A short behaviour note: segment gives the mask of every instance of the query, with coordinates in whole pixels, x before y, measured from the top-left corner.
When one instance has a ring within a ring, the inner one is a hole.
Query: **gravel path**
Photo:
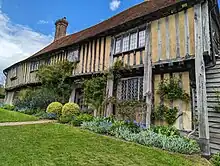
[[[0,123],[0,126],[18,126],[25,125],[38,124],[53,123],[57,121],[51,120],[41,120],[39,121],[34,121],[20,122],[10,122]]]

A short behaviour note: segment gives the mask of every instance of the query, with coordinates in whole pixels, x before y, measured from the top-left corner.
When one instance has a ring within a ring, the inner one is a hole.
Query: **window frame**
[[[34,72],[39,70],[40,62],[41,61],[32,61],[30,64],[30,72]]]
[[[80,61],[80,57],[78,56],[80,56],[80,52],[78,47],[76,48],[74,48],[67,51],[67,61],[75,63],[78,63]],[[69,56],[72,56],[72,61],[69,60]],[[75,52],[77,52],[77,55],[75,55]],[[73,55],[70,55],[71,54]]]
[[[114,37],[115,41],[114,39],[114,46],[113,55],[116,55],[129,52],[145,48],[146,42],[146,25],[144,25],[134,28],[122,33],[115,36]],[[139,32],[142,32],[140,31],[145,31],[145,45],[143,46],[139,46]],[[131,39],[131,34],[134,34],[132,33],[136,33],[137,40],[136,43],[136,48],[131,49],[130,47]],[[124,46],[123,39],[128,36],[129,36],[129,41],[128,50],[124,50]],[[121,41],[120,48],[120,52],[116,52],[116,43],[119,39]]]
[[[120,80],[117,87],[117,98],[122,101],[135,100],[140,101],[144,100],[143,91],[143,85],[144,77],[142,76],[138,76],[134,77],[129,77],[120,79]],[[129,81],[132,81],[130,80],[134,81],[136,79],[137,81],[137,99],[132,98],[128,98],[128,90],[131,90],[128,86]],[[123,94],[122,89],[122,82],[125,81],[126,81],[126,86],[125,84],[126,88],[126,94]],[[141,85],[142,87],[142,93],[141,90]]]
[[[17,78],[18,67],[16,66],[12,68],[11,71],[11,75],[10,79],[12,80]]]

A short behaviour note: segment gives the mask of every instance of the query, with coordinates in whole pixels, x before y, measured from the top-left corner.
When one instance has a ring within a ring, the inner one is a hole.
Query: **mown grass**
[[[33,121],[38,120],[38,118],[33,116],[27,115],[22,113],[11,111],[10,111],[3,109],[0,108],[0,123],[5,122],[16,122],[29,121]]]
[[[59,124],[42,124],[40,125],[33,125],[10,127],[0,127],[0,165],[5,166],[5,165],[10,166],[30,165],[39,166],[71,165],[75,166],[161,166],[185,166],[208,165],[199,156],[186,156],[178,154],[169,153],[165,151],[153,148],[150,148],[132,143],[126,142],[105,136],[95,134],[81,129]]]

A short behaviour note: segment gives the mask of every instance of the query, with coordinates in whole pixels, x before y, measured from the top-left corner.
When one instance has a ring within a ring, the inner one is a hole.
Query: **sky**
[[[38,51],[53,41],[54,31],[55,33],[55,28],[54,24],[57,19],[61,18],[66,17],[69,23],[67,33],[70,34],[74,33],[98,23],[126,9],[144,1],[145,0],[0,0],[0,83],[2,83],[4,78],[2,72],[2,70],[14,63],[24,59]]]
[[[11,65],[30,56],[44,47],[53,41],[54,34],[55,28],[54,24],[57,19],[61,18],[66,17],[69,23],[67,34],[71,34],[77,32],[100,22],[126,9],[144,1],[145,0],[74,0],[6,0],[0,0],[0,83],[2,83],[4,79],[2,72],[2,70]]]

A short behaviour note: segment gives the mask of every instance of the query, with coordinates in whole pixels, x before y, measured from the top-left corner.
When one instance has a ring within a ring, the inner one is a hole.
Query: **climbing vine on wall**
[[[184,101],[187,102],[189,101],[189,94],[188,94],[181,88],[179,84],[180,80],[175,78],[171,78],[170,80],[164,80],[160,82],[159,86],[159,90],[157,92],[160,96],[168,100],[174,101],[179,99]]]
[[[126,101],[118,100],[118,99],[114,97],[111,97],[107,99],[105,104],[106,104],[110,103],[115,105],[117,111],[117,115],[118,113],[123,119],[130,120],[134,120],[135,118],[135,113],[138,112],[143,111],[141,110],[146,110],[147,106],[147,104],[145,102],[136,100],[124,100]]]
[[[186,93],[179,84],[180,80],[176,78],[171,78],[168,80],[164,80],[160,82],[157,93],[164,99],[169,101],[170,102],[177,100],[181,100],[186,102],[187,103],[188,103],[190,99],[189,94]],[[177,116],[178,110],[176,107],[171,108],[164,105],[159,105],[161,106],[156,106],[156,107],[153,114],[153,118],[156,120],[165,120],[169,125],[173,125],[175,122],[182,114]]]

